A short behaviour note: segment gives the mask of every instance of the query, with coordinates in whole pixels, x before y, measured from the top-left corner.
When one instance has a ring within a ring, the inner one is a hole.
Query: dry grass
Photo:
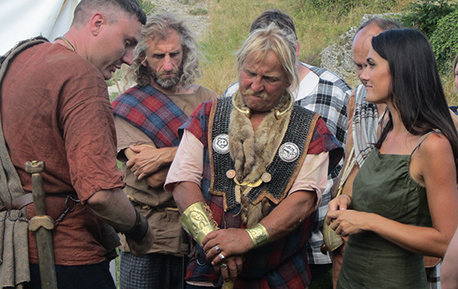
[[[339,41],[339,36],[349,30],[350,27],[359,25],[362,15],[392,12],[401,12],[412,0],[393,0],[394,4],[388,8],[382,8],[387,0],[374,0],[368,5],[354,8],[344,15],[339,15],[338,11],[334,10],[318,9],[311,6],[310,1],[304,0],[268,0],[264,1],[236,0],[217,1],[213,0],[209,13],[211,24],[209,35],[202,42],[204,52],[208,60],[204,64],[204,78],[199,82],[204,86],[208,87],[221,94],[227,86],[237,79],[237,74],[235,70],[235,53],[248,34],[251,23],[261,12],[267,9],[277,8],[291,15],[295,22],[300,43],[300,60],[315,65],[320,65],[319,55],[322,49],[329,45]],[[349,80],[349,84],[355,82]]]
[[[448,75],[450,76],[443,77],[442,80],[443,85],[445,94],[448,100],[450,106],[454,106],[458,105],[458,93],[456,90],[455,84],[455,80],[453,75]]]
[[[208,87],[221,94],[227,86],[237,79],[237,75],[235,67],[235,53],[248,35],[250,26],[255,17],[263,11],[267,9],[276,8],[289,12],[283,1],[276,0],[257,1],[245,0],[223,1],[218,2],[213,0],[209,14],[211,22],[211,28],[208,35],[202,43],[203,49],[206,55],[207,60],[204,64],[204,77],[201,82],[203,85]]]

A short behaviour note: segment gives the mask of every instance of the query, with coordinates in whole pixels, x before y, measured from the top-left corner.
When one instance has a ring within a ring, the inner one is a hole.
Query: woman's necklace
[[[64,37],[57,37],[56,40],[60,39],[60,40],[64,41],[67,45],[69,49],[75,52],[76,52],[76,50],[74,46]]]

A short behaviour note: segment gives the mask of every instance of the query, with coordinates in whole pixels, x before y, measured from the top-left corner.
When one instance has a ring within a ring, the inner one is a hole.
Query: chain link
[[[66,198],[65,202],[66,208],[62,214],[57,218],[54,224],[56,226],[64,219],[67,214],[73,211],[78,203],[80,203],[80,200],[73,198],[72,195],[68,195]],[[69,200],[73,201],[72,202],[72,205],[69,205]]]

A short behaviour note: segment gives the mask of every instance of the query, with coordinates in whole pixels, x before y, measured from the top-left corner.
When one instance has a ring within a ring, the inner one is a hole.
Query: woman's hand
[[[351,202],[351,197],[348,195],[343,194],[330,201],[328,205],[328,212],[325,221],[328,225],[334,220],[330,216],[329,218],[329,213],[332,212],[341,210],[345,210],[350,206]]]
[[[370,231],[373,223],[377,221],[377,215],[369,213],[352,210],[336,210],[328,212],[328,213],[326,218],[330,220],[330,227],[338,234],[344,237],[347,236],[360,233],[364,231]]]

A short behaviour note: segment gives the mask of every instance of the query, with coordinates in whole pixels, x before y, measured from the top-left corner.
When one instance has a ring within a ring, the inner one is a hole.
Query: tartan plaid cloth
[[[234,288],[306,288],[310,282],[310,274],[307,262],[306,244],[310,235],[311,217],[309,217],[297,228],[287,236],[281,239],[251,251],[245,255],[243,270],[240,277],[236,279]],[[204,172],[201,186],[204,197],[209,205],[216,222],[226,228],[243,228],[239,212],[240,205],[227,212],[224,212],[224,197],[212,195],[209,191],[211,180],[211,170],[209,152],[211,148],[208,127],[211,121],[209,116],[211,112],[212,102],[205,102],[198,107],[181,129],[187,129],[204,144]],[[206,265],[202,249],[197,246],[197,250],[193,256],[187,269],[186,280],[191,281],[211,281],[217,286],[221,284],[220,279],[211,266]],[[310,144],[308,154],[318,154],[324,151],[333,151],[333,154],[342,151],[337,141],[325,125],[323,120],[319,118]],[[271,202],[271,211],[275,208],[275,204]],[[339,157],[335,161],[331,161],[334,165],[339,161]],[[228,99],[221,99],[217,101],[231,101]],[[214,177],[227,177],[223,175]],[[227,117],[229,118],[229,111]]]
[[[347,83],[335,74],[323,68],[320,68],[304,64],[307,67],[315,74],[319,77],[319,83],[312,92],[305,97],[299,99],[296,103],[310,110],[320,114],[323,118],[330,131],[332,132],[342,145],[345,143],[347,131],[347,106],[348,100],[351,94],[351,88]]]
[[[298,91],[294,92],[296,101],[295,103],[321,115],[327,126],[343,147],[345,143],[347,132],[347,115],[346,113],[348,100],[351,94],[351,88],[345,81],[331,71],[302,63],[305,66],[311,70],[319,79],[318,83],[314,89],[305,96],[298,95]],[[322,233],[323,223],[327,212],[328,204],[331,199],[331,189],[339,174],[343,165],[343,158],[340,163],[330,172],[326,189],[323,193],[323,199],[312,223],[312,235],[307,245],[308,253],[308,260],[310,264],[332,264],[329,253],[325,255],[321,253],[320,249],[323,242],[323,237]],[[232,97],[239,88],[238,82],[235,82],[227,88],[221,97]],[[307,85],[306,80],[303,80],[300,84],[300,88]]]
[[[440,270],[442,262],[442,260],[439,264],[434,267],[429,269],[429,271],[427,275],[428,287],[430,289],[441,289],[440,276]]]
[[[167,147],[178,146],[180,141],[178,134],[178,129],[188,118],[181,109],[167,96],[153,87],[149,85],[147,86],[135,86],[131,88],[124,93],[115,98],[112,104],[114,113],[126,120],[150,137],[158,148]]]
[[[184,279],[183,272],[183,257],[157,253],[151,253],[140,256],[136,256],[128,252],[120,251],[120,289],[153,289],[157,288],[164,289],[178,289],[183,288]]]

